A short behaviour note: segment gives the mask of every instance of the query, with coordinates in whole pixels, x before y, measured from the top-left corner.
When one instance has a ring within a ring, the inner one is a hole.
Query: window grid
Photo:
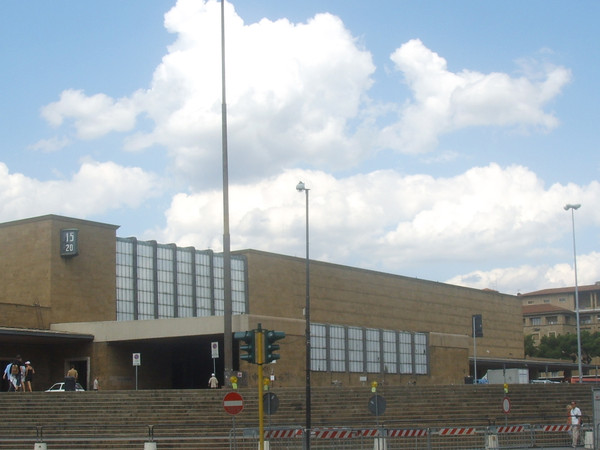
[[[380,343],[380,330],[376,329],[369,329],[371,328],[365,330],[366,346],[366,367],[368,373],[379,373],[381,370],[381,359],[380,352],[381,348]]]
[[[361,373],[378,373],[382,372],[392,374],[427,374],[429,370],[428,338],[426,333],[414,333],[410,332],[332,325],[327,325],[311,323],[311,370],[321,371]]]
[[[415,373],[425,375],[428,373],[428,366],[427,343],[427,338],[426,334],[422,333],[414,333],[414,343],[415,365]]]
[[[137,255],[138,285],[137,299],[138,305],[138,319],[142,320],[155,319],[154,310],[154,280],[153,249],[152,245],[144,242],[139,242]]]
[[[173,269],[173,247],[160,245],[157,248],[157,282],[158,294],[157,298],[158,308],[158,318],[170,318],[174,317],[174,298],[175,300]]]
[[[332,325],[329,328],[329,340],[330,358],[331,366],[330,370],[334,372],[345,372],[347,367],[346,362],[346,340],[345,327]]]
[[[189,250],[181,249],[177,249],[177,292],[178,298],[177,309],[178,307],[177,316],[180,317],[193,317],[193,311],[194,307],[193,302],[193,253]]]
[[[117,302],[117,321],[134,320],[134,295],[133,270],[133,244],[130,242],[117,241],[116,264],[117,277],[116,275],[117,298],[121,300]]]
[[[327,346],[326,327],[325,325],[313,324],[311,322],[310,329],[311,347],[310,351],[311,355],[310,361],[311,365],[311,370],[316,371],[327,371]]]
[[[383,354],[384,369],[384,373],[398,373],[397,362],[397,335],[394,331],[386,330],[382,330]]]
[[[349,370],[351,372],[364,373],[364,358],[363,343],[364,339],[363,334],[363,329],[355,327],[348,327],[348,348]]]
[[[117,320],[145,320],[158,318],[199,317],[224,314],[224,304],[223,255],[216,255],[211,251],[197,251],[192,248],[179,248],[173,244],[164,245],[151,241],[138,241],[134,238],[117,238],[116,251],[116,304]],[[232,276],[232,314],[246,314],[248,309],[247,292],[247,276],[246,261],[243,256],[234,255],[231,260]]]

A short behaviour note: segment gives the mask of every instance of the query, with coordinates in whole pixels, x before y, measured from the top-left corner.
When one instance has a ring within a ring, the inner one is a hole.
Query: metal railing
[[[311,432],[311,448],[316,449],[346,449],[350,450],[367,449],[395,450],[402,449],[447,450],[542,448],[562,448],[571,446],[571,426],[562,424],[536,425],[523,424],[519,425],[461,427],[457,426],[417,428],[405,427],[314,427]],[[256,450],[258,440],[258,430],[253,428],[242,428],[219,432],[199,423],[191,424],[172,424],[130,425],[96,425],[67,424],[28,426],[0,426],[0,448],[14,448],[18,442],[21,448],[32,448],[35,443],[47,443],[49,448],[68,443],[77,448],[109,449],[114,448],[144,448],[144,442],[155,442],[157,448],[177,449],[177,442],[196,443],[196,448],[246,450]],[[269,443],[269,448],[299,450],[303,448],[304,428],[300,426],[266,427],[264,440]],[[583,446],[586,433],[592,433],[592,425],[585,425],[581,427],[580,439]]]

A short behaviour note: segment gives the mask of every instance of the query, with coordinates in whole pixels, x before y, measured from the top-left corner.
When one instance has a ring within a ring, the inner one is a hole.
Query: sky
[[[229,210],[231,250],[254,249],[300,257],[306,257],[306,194],[295,189],[300,180],[308,187],[310,259],[511,294],[575,285],[574,257],[579,285],[600,282],[600,154],[597,147],[600,122],[600,28],[600,2],[543,0],[488,2],[476,0],[376,0],[225,1],[225,60]],[[118,236],[223,251],[223,218],[221,2],[210,0],[89,0],[5,2],[0,29],[1,84],[0,119],[0,222],[54,214],[119,225]],[[564,210],[565,204],[582,204],[578,210]]]

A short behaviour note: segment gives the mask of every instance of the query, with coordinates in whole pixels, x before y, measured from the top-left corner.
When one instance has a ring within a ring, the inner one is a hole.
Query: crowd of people
[[[23,362],[22,357],[18,354],[14,361],[8,364],[5,368],[3,374],[3,379],[8,381],[9,386],[8,391],[20,391],[27,392],[25,391],[33,392],[32,386],[33,378],[35,371],[30,361]]]

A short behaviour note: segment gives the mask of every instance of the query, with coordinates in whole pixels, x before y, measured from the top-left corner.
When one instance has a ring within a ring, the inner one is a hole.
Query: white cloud
[[[65,137],[61,138],[57,137],[46,139],[42,139],[28,147],[29,149],[39,151],[46,153],[51,153],[59,150],[69,145],[71,141]]]
[[[485,167],[474,168],[452,178],[436,178],[426,175],[402,175],[392,169],[338,179],[319,171],[310,172],[291,170],[256,184],[230,186],[230,224],[233,249],[252,248],[293,255],[302,248],[304,224],[304,196],[295,191],[296,184],[301,178],[310,189],[311,254],[316,259],[389,271],[401,274],[426,266],[432,261],[442,265],[466,263],[483,266],[493,258],[497,266],[516,261],[550,261],[557,257],[552,245],[565,234],[568,223],[562,205],[572,198],[585,198],[587,204],[597,204],[600,199],[600,184],[594,183],[574,190],[573,186],[554,185],[548,188],[534,173],[521,166],[502,167],[492,164]],[[167,214],[167,228],[155,231],[154,235],[163,236],[159,240],[220,250],[222,243],[222,201],[220,191],[193,194],[181,194],[174,198]],[[550,284],[568,281],[569,277],[557,277],[558,265],[550,269],[545,262],[538,265],[475,272],[453,278],[450,282],[477,287],[499,287],[504,293],[537,289],[536,279]],[[600,217],[591,210],[586,219],[600,224]],[[588,264],[590,274],[595,274],[592,264]]]
[[[531,71],[517,78],[504,73],[483,74],[475,71],[450,72],[444,59],[415,39],[400,47],[390,56],[412,92],[412,100],[405,105],[374,101],[367,96],[374,81],[375,68],[371,55],[336,16],[326,13],[316,15],[305,23],[293,23],[286,19],[261,21],[247,24],[237,15],[232,5],[226,4],[226,48],[228,136],[232,178],[244,181],[274,175],[288,168],[300,166],[334,170],[353,168],[382,149],[392,149],[404,153],[421,152],[432,148],[441,134],[470,126],[537,127],[545,130],[556,126],[557,118],[543,109],[570,79],[570,72],[562,67],[540,69],[542,74]],[[177,37],[154,72],[151,87],[117,100],[105,94],[85,95],[82,91],[68,90],[63,92],[59,101],[46,106],[42,114],[52,125],[59,126],[67,119],[72,120],[80,139],[91,139],[112,131],[131,132],[124,139],[126,149],[138,151],[157,145],[167,149],[175,174],[197,188],[215,187],[219,179],[221,135],[220,3],[212,1],[180,0],[165,16],[165,28]],[[135,118],[140,114],[149,119],[153,127],[144,130],[135,128]],[[397,121],[380,129],[391,111],[398,111]]]
[[[512,294],[532,292],[538,290],[571,286],[575,285],[575,277],[573,265],[566,263],[558,263],[550,266],[546,265],[535,266],[526,265],[515,267],[498,268],[488,271],[476,271],[466,274],[458,275],[446,281],[451,284],[479,288],[491,288]],[[600,253],[594,252],[577,256],[578,272],[578,285],[590,285],[600,281]]]
[[[81,164],[79,171],[69,180],[39,181],[18,173],[11,174],[5,164],[0,163],[0,220],[5,221],[46,214],[63,214],[81,218],[124,207],[135,208],[149,198],[156,195],[159,187],[155,176],[135,167],[123,167],[111,162],[101,163],[91,161]]]
[[[125,97],[116,101],[104,94],[96,94],[88,97],[80,90],[69,89],[62,92],[59,101],[49,104],[42,108],[41,114],[52,126],[61,126],[65,119],[73,119],[77,134],[82,139],[94,139],[113,131],[129,131],[134,127],[137,112],[134,103]]]
[[[571,78],[570,71],[562,67],[545,66],[542,74],[514,78],[504,73],[493,73],[485,74],[469,70],[453,73],[448,70],[446,60],[428,48],[419,39],[413,39],[400,47],[391,55],[391,59],[402,73],[413,94],[413,99],[401,112],[400,120],[383,131],[384,144],[390,145],[400,151],[417,153],[431,150],[437,142],[439,135],[463,128],[474,126],[499,126],[548,130],[557,126],[559,120],[552,114],[544,111],[544,107],[558,95]]]

